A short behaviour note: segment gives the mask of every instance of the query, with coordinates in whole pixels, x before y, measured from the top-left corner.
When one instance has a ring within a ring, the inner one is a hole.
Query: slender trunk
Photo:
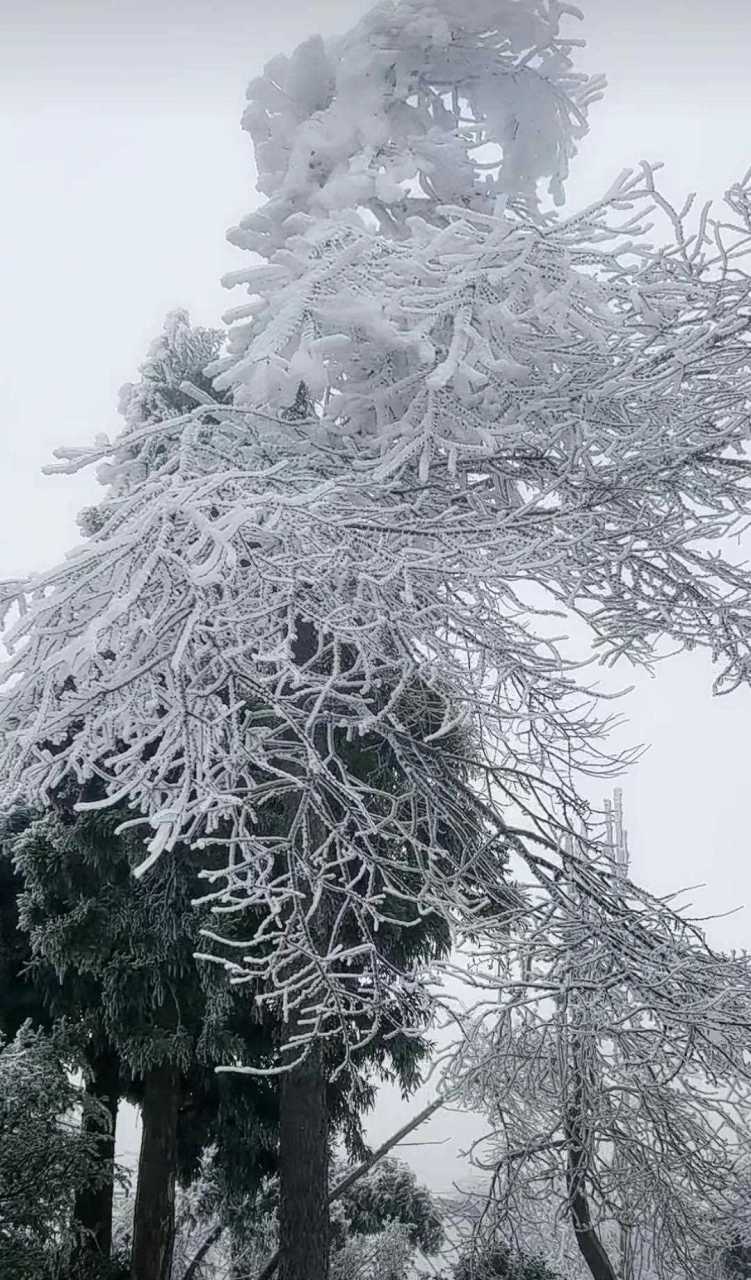
[[[118,1056],[111,1052],[98,1055],[91,1064],[91,1074],[85,1085],[86,1097],[106,1109],[110,1119],[109,1132],[103,1133],[97,1115],[84,1113],[82,1128],[85,1133],[99,1135],[100,1158],[104,1179],[99,1186],[78,1191],[74,1203],[74,1219],[82,1237],[76,1254],[79,1260],[92,1256],[109,1259],[112,1245],[113,1205],[115,1150],[115,1133],[120,1089]]]
[[[580,1185],[570,1191],[570,1212],[578,1247],[594,1280],[618,1280],[607,1253],[592,1222],[587,1198]],[[571,1160],[576,1158],[569,1154],[569,1171],[571,1168]],[[570,1174],[568,1186],[572,1187],[572,1179]]]
[[[169,1280],[174,1236],[178,1114],[181,1094],[180,1074],[172,1065],[162,1064],[145,1072],[142,1111],[142,1132],[134,1220],[131,1268],[131,1280]]]
[[[301,1064],[281,1076],[279,1148],[280,1210],[279,1236],[280,1280],[329,1280],[329,1222],[328,1199],[329,1151],[329,1122],[326,1092],[326,1075],[322,1046],[315,1043]],[[290,1035],[296,1022],[290,1019]]]
[[[279,1179],[280,1183],[279,1230],[280,1280],[329,1280],[329,1124],[326,1069],[322,1042],[311,1043],[304,1061],[280,1076]],[[318,636],[315,625],[299,618],[292,647],[295,664],[302,666],[314,659],[318,648]],[[309,926],[311,936],[326,951],[325,902],[321,902]],[[309,848],[316,849],[323,840],[320,820],[309,812],[303,816]],[[289,805],[289,833],[292,841],[300,837],[293,834],[303,797],[301,793],[291,797]],[[285,1029],[285,1038],[288,1043],[299,1033],[298,1014],[291,1010]]]
[[[569,1201],[569,1210],[579,1250],[594,1280],[619,1280],[592,1221],[587,1191],[588,1155],[588,1141],[586,1133],[587,1091],[587,1076],[585,1056],[580,1038],[575,1034],[571,1039],[573,1092],[566,1117],[567,1159],[567,1186]]]
[[[620,1258],[621,1280],[635,1280],[634,1263],[635,1263],[634,1252],[633,1230],[631,1225],[620,1224]]]

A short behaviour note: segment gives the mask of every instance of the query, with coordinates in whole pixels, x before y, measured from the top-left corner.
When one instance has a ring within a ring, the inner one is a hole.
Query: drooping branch
[[[566,1218],[573,1228],[570,1239],[597,1280],[618,1278],[617,1252],[636,1268],[645,1263],[662,1280],[681,1272],[702,1275],[726,1238],[742,1191],[751,1113],[751,967],[748,957],[713,953],[695,924],[629,883],[622,858],[611,884],[583,892],[575,857],[559,878],[544,911],[531,911],[526,927],[506,933],[492,926],[478,943],[474,966],[476,1002],[463,1020],[463,1037],[449,1071],[462,1074],[464,1106],[489,1116],[489,1131],[470,1151],[471,1163],[494,1174],[482,1223],[490,1222],[502,1237],[537,1240],[552,1232],[565,1244],[556,1225]]]

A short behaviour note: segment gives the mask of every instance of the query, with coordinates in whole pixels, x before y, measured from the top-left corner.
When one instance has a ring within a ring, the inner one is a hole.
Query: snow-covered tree
[[[426,1258],[435,1255],[443,1245],[444,1233],[440,1208],[426,1187],[419,1184],[414,1173],[406,1163],[388,1156],[351,1186],[337,1203],[340,1226],[340,1244],[352,1236],[377,1236],[391,1224],[397,1224],[406,1231],[401,1253],[406,1254],[405,1265],[409,1268],[412,1253],[418,1249]],[[347,1169],[335,1172],[335,1182],[346,1176]]]
[[[414,1249],[411,1245],[407,1228],[401,1222],[389,1221],[379,1231],[370,1235],[353,1236],[346,1241],[341,1249],[334,1252],[331,1261],[331,1280],[408,1280],[411,1274]]]
[[[251,792],[267,805],[276,794],[306,792],[310,758],[329,758],[329,743],[311,741],[311,728],[325,730],[327,739],[336,734],[334,759],[342,760],[345,740],[369,734],[374,748],[386,747],[406,767],[416,793],[373,820],[368,815],[383,802],[375,788],[365,786],[344,766],[339,780],[330,766],[322,770],[316,788],[325,804],[324,830],[332,810],[352,810],[353,791],[360,794],[361,819],[352,814],[348,824],[339,824],[324,863],[336,866],[373,839],[368,827],[376,820],[381,833],[399,850],[406,837],[416,842],[420,863],[431,850],[441,821],[463,834],[468,824],[482,829],[483,817],[472,813],[472,799],[461,800],[439,775],[440,741],[455,727],[453,720],[472,719],[473,706],[453,707],[452,694],[465,695],[467,690],[455,677],[463,671],[461,645],[472,647],[471,630],[463,641],[451,634],[452,603],[440,588],[438,608],[420,600],[420,567],[400,564],[404,553],[423,559],[430,580],[434,576],[430,561],[432,534],[422,551],[422,521],[434,522],[428,510],[422,511],[417,486],[414,530],[398,530],[410,507],[399,496],[398,466],[392,476],[374,479],[358,465],[349,448],[319,451],[329,429],[324,420],[316,431],[302,414],[317,411],[320,392],[313,369],[294,369],[289,398],[257,406],[260,413],[232,412],[208,404],[186,422],[176,419],[139,425],[110,446],[103,442],[92,450],[67,453],[72,466],[115,452],[100,475],[110,487],[109,518],[71,565],[74,578],[92,584],[103,567],[102,551],[115,538],[125,554],[118,557],[119,575],[109,583],[92,616],[77,611],[74,629],[85,640],[84,651],[76,657],[77,640],[57,651],[65,669],[63,700],[69,695],[79,708],[85,684],[78,669],[80,656],[97,683],[96,711],[67,738],[69,727],[46,725],[44,740],[52,749],[44,754],[50,769],[34,770],[36,782],[49,791],[69,770],[86,775],[92,766],[104,774],[117,773],[117,783],[109,798],[125,794],[136,805],[150,799],[142,806],[160,830],[151,854],[174,842],[180,830],[189,839],[211,837],[216,826],[228,822],[226,839],[239,841],[243,860],[255,854],[253,865],[259,869],[269,866],[268,839],[254,845],[253,806],[235,803],[247,780]],[[561,108],[560,93],[580,83],[571,71],[565,49],[546,47],[556,39],[555,7],[528,4],[507,6],[508,32],[503,26],[488,35],[487,15],[479,9],[465,22],[467,47],[458,59],[461,76],[470,75],[465,62],[476,56],[492,83],[545,83],[548,97],[556,102],[554,133],[571,115]],[[354,997],[341,976],[332,972],[342,966],[333,953],[323,976],[314,979],[325,1005],[319,1030],[343,1029],[342,1009],[351,1010]],[[394,12],[396,46],[405,40],[404,63],[414,59],[413,37],[416,31],[424,51],[436,37],[432,26],[418,23],[410,4]],[[204,636],[204,602],[212,611],[216,636],[222,626],[222,603],[216,612],[211,602],[222,595],[224,584],[240,611],[218,647]],[[27,757],[12,725],[22,692],[20,682],[5,708],[10,731],[7,760],[13,776],[26,772]],[[374,44],[381,19],[374,19],[376,36],[367,24],[353,34],[342,64],[352,66],[357,45],[363,58],[370,50],[379,68],[384,60]],[[289,875],[277,879],[273,887],[262,885],[259,878],[259,892],[274,911],[293,903],[296,896]],[[347,913],[356,911],[360,930],[378,913],[365,887],[348,895]],[[191,671],[189,702],[196,696],[203,708],[201,716],[182,716],[172,703],[184,678]],[[385,514],[396,500],[394,538],[385,530],[368,530],[369,521],[383,498]],[[122,715],[112,715],[107,686],[116,668]],[[432,740],[415,756],[415,720],[427,714],[433,722],[427,735],[420,720],[420,737]],[[442,859],[432,858],[440,878],[447,873],[449,882],[440,892],[442,908],[456,873]],[[388,322],[375,356],[384,355],[387,374],[393,363]],[[136,624],[136,647],[125,656],[118,648],[123,625],[130,633]],[[179,441],[179,447],[166,451],[163,465],[153,462],[156,441]],[[158,618],[144,602],[156,588],[167,612]],[[341,441],[345,415],[335,414],[338,397],[332,393],[330,418]],[[388,872],[400,894],[414,898],[414,884],[402,883],[395,867]],[[461,495],[461,478],[451,466],[447,474],[452,497]],[[273,957],[283,961],[277,946],[293,933],[290,925],[278,933]],[[555,172],[560,167],[567,145],[553,146]],[[365,520],[362,530],[350,527],[349,508]],[[129,555],[121,544],[131,531],[138,537],[138,551],[131,542]],[[241,372],[234,361],[230,380],[233,387],[240,388]],[[404,478],[411,485],[415,460],[406,458]],[[174,522],[178,541],[186,539],[176,559],[171,528]],[[298,826],[305,826],[310,820],[307,801],[300,811]],[[545,65],[545,77],[525,69],[537,60]],[[546,46],[537,59],[527,56],[536,41]],[[326,993],[327,988],[343,1003],[336,1014]],[[240,652],[234,657],[233,627],[239,626]],[[247,608],[258,618],[245,636]],[[451,61],[456,40],[445,42],[444,55]],[[214,756],[222,769],[231,758],[228,774],[215,774]],[[408,365],[411,347],[396,336]],[[146,612],[152,626],[148,639],[141,625]],[[187,807],[174,810],[168,805],[182,796]],[[273,340],[273,332],[262,324],[263,343]],[[429,906],[430,890],[420,883],[420,892]],[[292,866],[300,865],[298,844],[290,842],[296,856]],[[248,359],[265,364],[262,349]],[[409,991],[406,986],[401,995],[408,1015]],[[367,1006],[368,995],[364,989],[356,1003]],[[195,683],[192,665],[197,658],[200,675]],[[266,406],[277,423],[269,423],[264,415]],[[63,751],[55,750],[62,737],[67,740]],[[184,562],[187,577],[181,580],[179,566]],[[283,267],[274,264],[272,274],[277,278]],[[486,174],[481,185],[490,189],[492,183]],[[298,667],[307,668],[302,685]],[[371,994],[379,986],[374,973]],[[457,761],[451,761],[452,784]],[[381,239],[366,235],[377,247]],[[461,499],[456,513],[462,523]],[[293,949],[299,947],[299,938],[292,938]],[[241,708],[237,700],[242,694],[246,704]],[[230,746],[242,740],[243,750]],[[84,654],[89,644],[97,653]],[[238,391],[239,404],[248,399]],[[519,119],[526,118],[517,102]],[[133,487],[133,476],[144,479]],[[109,760],[114,748],[119,760]],[[276,548],[284,557],[277,564]],[[439,578],[447,569],[438,565]],[[381,452],[376,436],[372,445]],[[564,691],[555,681],[556,694]],[[450,573],[457,573],[458,558]],[[177,615],[171,606],[180,602]],[[371,940],[367,949],[376,954]],[[126,779],[133,777],[133,791]]]
[[[14,1280],[51,1280],[70,1264],[78,1242],[73,1215],[74,1196],[86,1188],[95,1188],[102,1175],[99,1144],[108,1140],[108,1112],[92,1103],[66,1073],[60,1044],[27,1026],[21,1029],[13,1041],[0,1043],[0,1273]],[[81,1108],[85,1108],[92,1123],[81,1127]]]
[[[83,1072],[87,1105],[81,1120],[96,1136],[98,1178],[77,1187],[73,1213],[79,1261],[86,1255],[109,1258],[112,1241],[112,1200],[116,1183],[114,1137],[120,1089],[120,1067],[112,1047],[102,1042],[101,994],[87,976],[82,983],[72,979],[71,966],[41,963],[21,918],[20,899],[28,883],[15,864],[13,853],[35,815],[27,811],[15,811],[0,826],[0,1034],[11,1040],[25,1023],[36,1030],[57,1028],[65,1024],[66,1068]],[[78,858],[77,890],[72,907],[80,923],[82,913],[81,870],[85,870],[85,859]],[[58,878],[59,867],[54,865],[52,890],[58,912],[67,887]],[[102,1116],[109,1115],[108,1134],[102,1134]],[[105,865],[97,864],[95,880],[106,873]]]
[[[474,957],[480,987],[489,985],[486,974],[496,968],[502,997],[480,998],[451,1069],[464,1081],[464,1102],[487,1115],[490,1129],[471,1151],[471,1161],[491,1174],[487,1202],[478,1220],[479,1238],[489,1229],[524,1249],[546,1240],[546,1254],[565,1275],[579,1275],[578,1253],[594,1280],[676,1279],[688,1275],[719,1276],[726,1244],[749,1230],[746,1184],[749,1148],[751,973],[748,957],[713,953],[696,924],[673,910],[669,900],[654,900],[626,880],[625,840],[620,841],[621,920],[601,909],[594,893],[583,900],[567,893],[528,916],[526,929],[492,942],[487,933]]]
[[[748,511],[749,283],[743,264],[751,233],[747,184],[731,191],[729,223],[670,209],[648,168],[621,177],[594,207],[559,219],[537,199],[544,179],[556,200],[599,85],[573,71],[571,39],[559,30],[570,9],[554,0],[403,2],[379,7],[338,43],[310,42],[253,84],[248,118],[267,202],[233,237],[264,260],[233,275],[252,295],[234,315],[228,353],[212,366],[215,400],[196,387],[196,410],[61,454],[61,471],[99,462],[108,492],[88,542],[56,570],[5,586],[3,600],[13,618],[1,714],[3,795],[52,795],[65,779],[99,777],[106,794],[91,805],[126,803],[152,834],[141,874],[179,843],[227,852],[224,872],[207,865],[216,912],[248,921],[245,938],[232,937],[231,973],[281,1010],[288,1029],[279,1064],[291,1128],[281,1136],[290,1174],[300,1173],[300,1132],[308,1152],[325,1147],[322,1044],[337,1044],[343,1069],[383,1030],[402,1034],[421,1021],[431,954],[385,957],[377,941],[381,927],[415,928],[430,913],[460,942],[510,914],[504,859],[513,849],[554,913],[565,895],[594,895],[605,918],[624,928],[622,896],[563,841],[579,811],[576,769],[608,769],[597,690],[550,626],[553,611],[577,614],[603,660],[648,664],[663,640],[708,647],[720,664],[717,687],[729,690],[749,677],[749,576],[719,544]],[[283,1280],[325,1275],[325,1158],[296,1190],[296,1255],[282,1194]],[[362,771],[362,750],[400,771],[397,789]],[[668,231],[649,239],[649,219],[656,208]]]
[[[29,969],[32,958],[28,935],[19,925],[18,896],[22,889],[22,881],[15,868],[9,850],[9,845],[29,821],[29,814],[16,811],[0,823],[0,1034],[7,1040],[13,1040],[22,1026],[27,1022],[37,1029],[49,1029],[51,1019],[46,994],[33,979]]]
[[[77,1268],[106,1266],[111,1253],[115,1159],[114,1132],[119,1103],[125,1096],[141,1108],[141,1147],[133,1228],[133,1268],[139,1280],[146,1280],[152,1259],[165,1255],[164,1272],[173,1236],[171,1213],[176,1175],[188,1176],[203,1144],[230,1130],[234,1140],[245,1139],[248,1176],[255,1156],[264,1168],[271,1167],[277,1105],[274,1090],[261,1080],[248,1091],[229,1078],[217,1079],[213,1067],[230,1056],[256,1059],[272,1050],[271,1030],[258,1019],[238,1019],[237,1010],[247,1002],[216,991],[221,984],[203,981],[194,961],[202,915],[190,902],[198,891],[195,863],[184,850],[177,877],[168,866],[139,887],[132,883],[133,838],[114,836],[118,813],[75,815],[74,807],[80,787],[57,792],[54,815],[15,812],[0,838],[4,869],[12,870],[3,915],[13,991],[4,1002],[11,1024],[19,1019],[14,1003],[31,1016],[30,994],[36,996],[35,1021],[65,1023],[72,1057],[66,1065],[83,1071],[87,1099],[98,1104],[87,1108],[82,1122],[101,1127],[98,1114],[104,1107],[110,1116],[111,1135],[98,1140],[99,1179],[79,1190],[73,1213],[79,1240]],[[146,421],[179,416],[192,402],[180,388],[188,379],[196,389],[207,384],[201,370],[221,346],[222,333],[191,326],[185,311],[171,313],[140,369],[140,379],[122,388],[119,405],[130,432]],[[104,516],[101,506],[82,513],[81,526],[95,529]]]
[[[511,1248],[502,1241],[492,1239],[476,1246],[461,1257],[446,1280],[562,1280],[541,1258]]]
[[[425,1187],[420,1186],[407,1164],[386,1157],[354,1182],[331,1206],[332,1280],[404,1280],[411,1275],[418,1250],[424,1257],[433,1257],[444,1244],[441,1209]],[[273,1179],[252,1194],[235,1196],[231,1203],[211,1161],[207,1159],[201,1177],[181,1200],[178,1212],[174,1280],[231,1280],[256,1280],[278,1244],[278,1180]],[[338,1163],[333,1166],[332,1186],[339,1186],[352,1171]]]
[[[577,10],[556,0],[402,0],[375,6],[348,34],[327,42],[315,37],[301,44],[292,55],[275,57],[249,86],[243,122],[253,141],[260,192],[268,199],[229,233],[230,241],[271,261],[288,245],[292,215],[326,216],[357,207],[368,212],[385,236],[407,237],[410,215],[428,216],[441,225],[438,204],[459,205],[492,215],[497,199],[534,212],[539,208],[538,182],[545,181],[557,204],[563,203],[563,186],[579,141],[587,131],[587,108],[602,95],[603,81],[577,72],[571,57],[576,41],[560,24]],[[250,305],[239,319],[254,315],[259,307]]]

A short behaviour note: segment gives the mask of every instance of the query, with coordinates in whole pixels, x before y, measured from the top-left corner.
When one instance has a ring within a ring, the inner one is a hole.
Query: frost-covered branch
[[[314,42],[252,86],[249,121],[270,201],[247,226],[247,247],[265,260],[234,275],[252,296],[222,358],[207,352],[212,388],[186,370],[163,405],[131,400],[127,428],[117,439],[62,453],[63,470],[97,462],[107,495],[83,523],[89,539],[54,570],[0,589],[9,655],[0,702],[2,802],[51,796],[73,782],[82,808],[122,804],[150,838],[140,873],[178,840],[207,849],[207,893],[218,919],[208,950],[294,1024],[279,1069],[323,1039],[343,1046],[342,1068],[382,1030],[399,1035],[423,1025],[440,946],[401,954],[380,939],[415,934],[428,917],[459,945],[495,920],[507,928],[531,908],[505,884],[507,858],[520,857],[537,912],[568,910],[574,892],[618,923],[621,903],[606,877],[566,850],[566,836],[586,814],[578,776],[620,767],[608,751],[609,703],[590,662],[573,661],[566,633],[573,616],[586,626],[600,660],[649,666],[665,645],[708,647],[718,664],[717,689],[728,690],[749,679],[751,574],[726,556],[722,540],[749,516],[749,304],[747,190],[742,182],[729,193],[732,223],[673,209],[659,193],[653,168],[622,174],[602,201],[568,218],[541,213],[533,198],[541,179],[561,180],[597,86],[572,70],[570,42],[558,33],[567,6],[537,2],[404,4],[378,9],[331,51]],[[483,168],[482,149],[495,146],[498,172]]]
[[[575,888],[514,938],[484,939],[475,958],[478,988],[487,988],[463,1026],[463,1039],[450,1068],[471,1081],[464,1091],[465,1104],[488,1115],[489,1130],[470,1151],[471,1162],[490,1176],[488,1199],[477,1231],[493,1230],[524,1247],[547,1233],[573,1265],[579,1249],[593,1277],[713,1275],[737,1219],[737,1203],[745,1185],[751,1116],[751,970],[747,956],[714,954],[697,929],[668,906],[621,879],[622,910],[603,912],[594,894],[584,899]]]

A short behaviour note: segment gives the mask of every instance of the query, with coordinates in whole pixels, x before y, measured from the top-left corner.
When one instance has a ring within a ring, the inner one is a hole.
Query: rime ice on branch
[[[487,1202],[476,1205],[477,1236],[497,1234],[529,1248],[541,1244],[556,1274],[581,1275],[581,1253],[596,1280],[674,1280],[678,1276],[725,1277],[721,1259],[732,1241],[749,1243],[749,1108],[751,1104],[751,974],[748,957],[714,954],[695,925],[674,912],[671,902],[654,898],[621,878],[621,913],[595,892],[553,888],[548,898],[528,902],[527,927],[514,935],[487,929],[475,951],[468,980],[476,985],[476,1001],[452,1060],[447,1079],[458,1082],[465,1107],[488,1116],[488,1130],[469,1152],[472,1165],[489,1175]]]
[[[561,19],[578,11],[555,0],[403,0],[398,5],[379,4],[345,37],[325,44],[319,37],[304,42],[291,57],[278,56],[250,86],[243,123],[254,143],[259,189],[268,201],[230,233],[231,241],[268,259],[286,244],[288,216],[303,212],[320,218],[343,208],[363,207],[376,218],[382,235],[404,235],[407,216],[440,203],[452,203],[488,214],[498,199],[537,207],[537,182],[545,179],[557,203],[562,203],[564,182],[579,139],[586,133],[586,109],[602,95],[603,81],[575,71],[571,55],[577,41],[561,30]]]
[[[528,600],[584,618],[604,659],[648,663],[662,637],[713,649],[723,689],[748,679],[750,576],[707,548],[748,513],[749,366],[746,186],[731,195],[732,225],[673,212],[657,193],[651,169],[620,177],[601,204],[563,220],[538,210],[537,180],[562,181],[596,86],[575,73],[556,23],[565,6],[528,3],[457,5],[380,8],[334,47],[314,42],[255,82],[249,118],[268,204],[242,227],[243,243],[266,260],[234,276],[251,291],[226,357],[212,365],[216,399],[194,388],[195,409],[179,417],[143,417],[116,440],[62,453],[61,471],[103,461],[108,492],[89,540],[55,570],[4,590],[6,609],[16,610],[1,708],[3,797],[50,795],[66,777],[104,779],[109,804],[125,801],[153,833],[145,866],[178,840],[226,844],[229,867],[213,886],[219,912],[261,911],[237,949],[236,979],[252,976],[308,1020],[297,1042],[320,1035],[362,1043],[381,1022],[387,990],[393,1027],[409,1027],[420,1000],[419,974],[379,953],[377,931],[434,913],[460,939],[493,913],[508,913],[502,860],[513,846],[545,889],[550,875],[531,850],[540,838],[554,863],[578,800],[576,769],[608,770],[596,693]],[[654,208],[672,237],[655,249],[647,236]],[[530,819],[527,841],[506,824],[521,809]],[[326,903],[326,937],[310,929]],[[379,765],[363,773],[363,752]]]

